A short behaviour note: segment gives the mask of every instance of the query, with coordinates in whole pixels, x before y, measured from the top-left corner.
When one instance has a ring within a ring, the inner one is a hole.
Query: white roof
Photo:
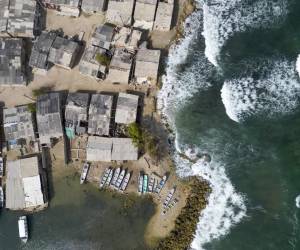
[[[26,208],[36,206],[43,205],[44,203],[43,192],[42,194],[40,177],[39,175],[36,176],[23,178],[23,186],[24,190],[25,206]]]

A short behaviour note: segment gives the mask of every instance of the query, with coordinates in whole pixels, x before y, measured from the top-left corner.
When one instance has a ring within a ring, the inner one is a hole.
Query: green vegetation
[[[156,159],[159,158],[160,153],[159,144],[159,139],[153,135],[146,129],[141,127],[136,123],[133,123],[128,126],[128,134],[130,138],[132,138],[134,145],[137,147],[141,150],[148,153],[151,157]]]
[[[195,232],[201,211],[205,208],[207,202],[206,197],[211,191],[208,183],[200,180],[196,177],[191,177],[191,192],[187,200],[185,207],[181,211],[175,222],[175,226],[168,236],[160,241],[155,249],[158,250],[179,250],[188,249],[193,239],[194,232]]]
[[[36,104],[34,103],[29,103],[28,105],[27,103],[28,110],[32,113],[36,113]]]
[[[96,53],[96,58],[95,58],[98,63],[102,65],[107,66],[109,65],[110,61],[109,57],[107,55],[98,53],[97,55]]]

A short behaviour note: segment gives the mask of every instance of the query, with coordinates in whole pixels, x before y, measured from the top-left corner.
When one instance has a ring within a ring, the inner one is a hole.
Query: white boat
[[[0,157],[0,178],[2,178],[4,174],[4,168],[3,165],[4,167],[3,163],[3,159],[4,158]]]
[[[3,189],[0,185],[0,208],[3,208],[4,206],[4,194]]]
[[[112,179],[114,173],[113,169],[110,169],[110,170],[109,174],[105,183],[105,186],[108,186],[110,183]]]
[[[296,206],[298,208],[300,208],[300,195],[298,195],[295,200]]]
[[[121,185],[120,190],[124,191],[127,187],[128,186],[129,180],[131,176],[132,175],[128,172],[125,177]]]
[[[149,182],[148,185],[148,192],[152,192],[153,191],[154,179],[155,181],[154,177],[151,177]]]
[[[141,194],[143,190],[143,175],[144,174],[140,173],[138,182],[139,182],[138,188],[138,192]]]
[[[26,216],[22,216],[20,217],[19,218],[18,223],[19,235],[20,239],[25,243],[27,242],[28,238],[28,229],[27,218]]]
[[[124,178],[126,173],[126,171],[127,170],[123,169],[120,174],[116,182],[115,186],[118,190],[119,189]]]
[[[83,166],[83,167],[80,179],[80,184],[83,184],[85,181],[87,177],[90,165],[87,161]]]
[[[175,186],[174,188],[170,190],[163,204],[164,209],[167,208],[175,192]]]
[[[120,173],[120,170],[122,169],[118,168],[115,170],[111,183],[109,184],[112,186],[114,186],[115,185],[117,180]]]
[[[99,187],[102,188],[105,184],[109,175],[111,169],[110,168],[106,168],[104,171],[104,172],[101,178],[100,179]]]
[[[167,178],[166,174],[164,177],[163,175],[163,177],[157,186],[155,192],[159,194],[164,186],[166,182]]]

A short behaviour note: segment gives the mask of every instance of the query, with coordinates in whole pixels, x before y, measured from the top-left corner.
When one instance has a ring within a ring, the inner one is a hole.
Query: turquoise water
[[[129,208],[124,209],[125,197],[113,197],[110,193],[101,192],[96,188],[90,184],[80,185],[78,175],[71,171],[68,175],[61,178],[56,178],[54,182],[54,195],[49,208],[41,212],[28,215],[30,238],[26,245],[22,244],[18,237],[17,219],[20,213],[6,211],[2,211],[0,215],[0,250],[7,250],[28,249],[33,250],[83,250],[106,249],[110,250],[137,249],[146,249],[144,241],[144,233],[146,225],[148,221],[154,212],[154,208],[153,203],[145,199],[136,199]]]
[[[192,247],[196,249],[227,250],[285,250],[300,249],[300,209],[295,206],[295,199],[300,193],[300,102],[300,80],[295,68],[297,56],[300,52],[300,1],[271,1],[266,0],[246,1],[221,1],[215,0],[209,9],[217,9],[221,2],[227,2],[227,6],[236,2],[243,2],[244,6],[238,4],[229,11],[212,20],[221,20],[220,26],[228,29],[219,29],[222,38],[210,36],[215,32],[215,22],[206,24],[211,30],[204,40],[202,36],[203,28],[199,25],[193,30],[195,34],[187,50],[188,56],[180,61],[180,67],[173,67],[167,82],[173,85],[172,90],[166,88],[162,91],[169,91],[169,98],[164,111],[175,124],[177,131],[178,147],[183,151],[191,146],[199,151],[211,154],[213,161],[207,165],[201,163],[191,164],[178,160],[178,173],[183,174],[192,174],[190,170],[213,182],[213,197],[211,204],[202,214]],[[273,18],[263,17],[267,24],[253,25],[256,19],[260,20],[266,11],[262,8],[250,11],[252,5],[263,2],[270,5],[274,2],[287,5],[287,12],[271,25]],[[206,51],[207,55],[213,57],[214,39],[222,40],[226,40],[220,50],[217,66],[212,66],[205,57],[205,42],[209,44],[211,50]],[[247,22],[242,18],[228,20],[226,15],[233,15],[240,11],[245,15],[249,14]],[[198,18],[192,17],[192,23],[207,21],[207,12],[199,12]],[[241,27],[227,38],[231,28]],[[242,22],[248,23],[242,28]],[[251,18],[257,14],[257,19]],[[234,23],[231,27],[228,23]],[[173,58],[173,63],[177,61]]]

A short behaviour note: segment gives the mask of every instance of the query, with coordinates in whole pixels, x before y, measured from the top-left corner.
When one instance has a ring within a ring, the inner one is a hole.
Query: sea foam
[[[202,51],[197,50],[193,50],[193,43],[202,39],[204,44],[204,38],[201,36],[203,16],[202,10],[194,12],[186,21],[185,30],[185,38],[180,41],[171,47],[167,63],[166,74],[163,78],[163,86],[158,95],[158,107],[175,132],[175,145],[176,151],[173,156],[176,164],[177,173],[181,176],[197,175],[208,181],[211,185],[212,191],[208,199],[208,204],[201,214],[192,245],[193,249],[203,249],[204,245],[210,241],[228,233],[233,225],[241,221],[246,213],[246,209],[243,196],[237,193],[226,174],[224,165],[213,161],[208,164],[200,160],[193,164],[180,156],[179,152],[189,154],[200,149],[194,148],[191,150],[180,142],[180,136],[177,132],[174,122],[176,113],[196,92],[208,89],[211,85],[209,79],[215,69],[213,65],[209,63],[204,53],[204,46]],[[186,65],[186,59],[190,56],[188,51],[193,51],[193,65]],[[181,67],[185,67],[183,71]]]
[[[226,110],[227,115],[233,120],[238,122],[251,116],[261,114],[266,115],[270,118],[274,116],[279,115],[293,111],[299,103],[300,84],[298,75],[295,70],[295,63],[282,59],[278,60],[270,59],[266,62],[261,64],[257,59],[254,64],[258,64],[257,70],[260,70],[257,73],[258,77],[246,76],[225,81],[221,91],[222,100]]]
[[[296,65],[296,69],[299,75],[300,78],[300,56],[299,54],[297,60]]]
[[[217,66],[218,64],[218,59],[220,52],[226,41],[236,33],[245,31],[252,28],[264,28],[276,25],[283,21],[288,11],[288,4],[287,0],[259,0],[255,1],[235,0],[214,0],[205,2],[203,6],[204,22],[204,27],[203,34],[205,38],[205,42],[206,46],[205,53],[210,62]]]

